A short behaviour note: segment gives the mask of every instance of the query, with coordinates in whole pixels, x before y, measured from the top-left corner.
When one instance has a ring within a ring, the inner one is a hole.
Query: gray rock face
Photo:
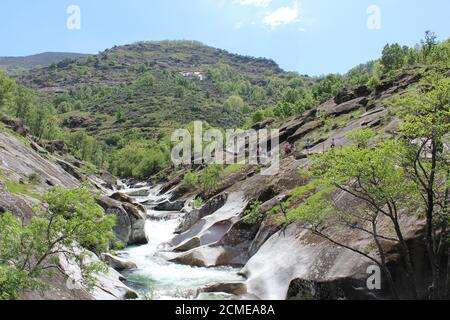
[[[245,283],[241,282],[228,282],[224,283],[221,283],[209,285],[199,289],[197,294],[204,293],[224,293],[231,294],[237,296],[243,295],[247,293],[247,289]]]
[[[24,137],[26,137],[27,136],[29,132],[29,128],[25,126],[24,125],[23,121],[19,119],[13,119],[6,116],[1,116],[0,121],[12,130],[18,134]]]
[[[8,211],[21,218],[25,221],[29,221],[32,217],[34,213],[32,209],[32,199],[26,199],[22,196],[9,193],[6,189],[2,182],[0,180],[0,215]]]
[[[293,143],[302,138],[307,134],[314,130],[315,130],[323,126],[323,121],[311,121],[300,127],[295,133],[290,136],[289,135],[288,142]]]
[[[153,209],[157,211],[181,211],[184,207],[185,203],[186,202],[182,200],[180,201],[172,201],[168,200],[156,205]]]
[[[182,222],[176,231],[177,234],[183,233],[189,230],[193,226],[201,219],[215,212],[225,205],[229,194],[223,193],[209,200],[199,209],[195,209],[190,212],[186,214]]]
[[[248,292],[257,296],[262,299],[285,300],[288,296],[288,292],[292,281],[296,279],[310,280],[316,282],[327,282],[342,278],[352,278],[356,275],[365,273],[369,263],[361,257],[348,251],[333,246],[321,239],[310,239],[309,233],[292,224],[287,230],[274,234],[259,250],[250,260],[241,272],[247,277]],[[291,290],[290,297],[294,295]]]
[[[143,210],[142,212],[140,206],[127,202],[121,202],[106,196],[102,196],[98,199],[98,203],[103,207],[107,214],[113,214],[117,217],[115,230],[114,231],[118,240],[127,245],[142,244],[146,244],[147,242],[145,231],[145,218]],[[120,197],[116,196],[119,199],[126,200],[129,198]]]
[[[130,261],[128,261],[119,257],[114,256],[110,254],[102,254],[102,258],[107,261],[112,268],[119,271],[137,269],[137,265],[134,263]]]
[[[0,169],[2,178],[15,182],[26,181],[31,174],[37,174],[40,179],[32,186],[35,193],[42,194],[52,187],[79,188],[80,184],[76,177],[81,178],[77,168],[66,162],[53,157],[30,140],[30,146],[26,142],[0,130]],[[130,299],[137,298],[137,294],[122,283],[122,276],[112,269],[105,273],[99,273],[95,275],[98,281],[94,289],[72,287],[68,282],[68,276],[80,271],[74,262],[70,262],[65,259],[60,259],[61,270],[56,270],[52,276],[43,279],[49,286],[49,290],[40,291],[24,292],[22,299],[42,300],[65,300],[69,299],[82,300],[98,299],[102,300],[119,299]],[[31,207],[38,201],[30,196],[26,196],[9,193],[0,180],[0,214],[9,211],[26,221],[31,219],[34,213]],[[105,210],[115,214],[119,222],[117,231],[118,237],[125,240],[133,235],[130,216],[133,208],[129,208],[130,214],[117,201],[105,197]],[[97,257],[93,253],[89,253],[92,259],[98,261]],[[134,230],[138,229],[136,223]],[[136,208],[136,212],[140,211]]]
[[[41,183],[35,186],[38,190],[43,192],[53,186],[57,186],[69,188],[74,188],[79,186],[80,182],[75,178],[64,170],[56,163],[42,156],[27,145],[20,141],[15,137],[4,132],[0,131],[0,167],[4,175],[9,179],[14,181],[25,180],[32,174],[38,174],[41,179]],[[51,186],[46,182],[50,180]]]
[[[186,232],[179,235],[170,241],[170,244],[178,251],[186,251],[201,246],[212,244],[220,241],[235,223],[239,221],[239,216],[246,207],[247,203],[243,198],[243,194],[238,192],[229,195],[226,204],[214,213],[214,214],[206,216],[198,221],[193,227]]]
[[[98,200],[99,205],[102,206],[106,213],[107,214],[111,214],[116,216],[116,225],[113,231],[116,236],[117,240],[121,242],[126,245],[130,241],[131,231],[131,220],[129,215],[122,206],[120,202],[110,198],[106,196],[101,196]]]
[[[367,101],[365,97],[360,97],[349,101],[344,102],[338,105],[334,104],[334,102],[330,101],[326,102],[326,103],[319,107],[319,112],[322,112],[324,115],[329,116],[338,116],[352,112],[364,107],[367,103]]]
[[[382,289],[373,291],[368,289],[367,282],[369,276],[368,267],[373,266],[374,262],[350,250],[335,245],[323,238],[314,235],[297,224],[293,224],[288,227],[273,234],[256,252],[251,258],[241,272],[247,277],[248,292],[262,299],[273,299],[277,300],[294,299],[391,299],[391,293],[386,282],[382,279]],[[377,258],[377,252],[374,246],[372,236],[357,229],[331,226],[327,232],[331,238],[341,243],[348,244],[352,247]],[[424,248],[415,240],[420,239],[423,226],[422,222],[413,216],[403,216],[400,223],[406,240],[411,242],[410,248],[416,258],[417,279],[421,279],[426,272],[422,262],[425,257]],[[392,273],[396,275],[397,290],[403,298],[410,299],[409,283],[404,278],[405,273],[401,264],[397,262],[396,249],[391,243],[384,243],[384,249],[390,259],[389,265]],[[341,207],[345,206],[349,210],[357,210],[361,204],[344,192],[337,192],[332,196],[336,205]],[[390,224],[385,219],[380,219],[378,227],[380,231],[388,232]]]

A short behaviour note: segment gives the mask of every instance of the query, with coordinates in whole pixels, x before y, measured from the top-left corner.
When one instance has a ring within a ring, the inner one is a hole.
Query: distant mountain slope
[[[85,54],[73,53],[51,52],[42,53],[28,56],[18,57],[0,57],[0,69],[6,69],[7,71],[25,69],[31,69],[37,67],[43,67],[51,65],[53,63],[57,63],[62,61],[67,58],[76,58],[86,56]]]
[[[82,127],[95,134],[106,135],[112,132],[136,128],[149,132],[153,135],[158,134],[153,128],[169,128],[195,120],[203,120],[222,127],[242,125],[246,115],[257,108],[273,106],[279,99],[284,89],[290,85],[309,85],[313,80],[294,73],[284,72],[273,60],[237,55],[193,41],[162,41],[160,42],[142,42],[113,48],[96,55],[74,59],[67,59],[44,68],[35,69],[21,75],[18,79],[26,85],[39,91],[46,98],[53,101],[56,106],[67,120],[66,125],[72,129]],[[236,98],[229,100],[230,96],[238,96],[243,99]]]

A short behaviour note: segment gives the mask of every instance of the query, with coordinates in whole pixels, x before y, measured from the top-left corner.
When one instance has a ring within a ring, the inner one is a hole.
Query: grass
[[[28,183],[24,183],[16,182],[10,180],[4,176],[1,170],[0,171],[0,179],[4,184],[6,188],[9,193],[21,195],[30,197],[40,201],[43,201],[43,195],[37,193],[33,185]]]
[[[236,163],[238,164],[232,164],[228,166],[224,169],[223,174],[226,175],[233,173],[239,170],[245,166],[242,164]]]
[[[41,201],[43,200],[43,196],[39,194],[35,193],[34,187],[31,185],[18,183],[7,180],[5,180],[4,183],[7,189],[10,193],[22,195],[30,197]]]

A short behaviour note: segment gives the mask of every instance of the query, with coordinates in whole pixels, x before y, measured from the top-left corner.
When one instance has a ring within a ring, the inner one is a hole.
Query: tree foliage
[[[59,269],[59,259],[63,258],[73,262],[80,267],[86,286],[93,285],[93,272],[104,270],[105,266],[101,263],[93,262],[89,253],[78,246],[105,253],[114,237],[112,230],[115,224],[115,216],[105,216],[103,209],[97,205],[96,200],[84,186],[73,190],[53,189],[43,198],[46,204],[45,210],[37,208],[35,216],[28,222],[22,221],[10,213],[5,213],[0,216],[0,299],[18,299],[22,291],[26,289],[31,290],[46,288],[41,278],[45,275],[51,275],[52,270]]]

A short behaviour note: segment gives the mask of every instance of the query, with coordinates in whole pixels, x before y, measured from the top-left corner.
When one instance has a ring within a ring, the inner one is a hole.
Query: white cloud
[[[299,5],[296,1],[292,7],[281,7],[264,17],[263,23],[269,26],[273,29],[281,25],[283,25],[298,22],[300,14]],[[247,0],[250,1],[252,0]]]
[[[269,6],[269,4],[273,1],[271,0],[238,0],[240,4],[240,5],[247,6],[264,7],[264,8]]]

